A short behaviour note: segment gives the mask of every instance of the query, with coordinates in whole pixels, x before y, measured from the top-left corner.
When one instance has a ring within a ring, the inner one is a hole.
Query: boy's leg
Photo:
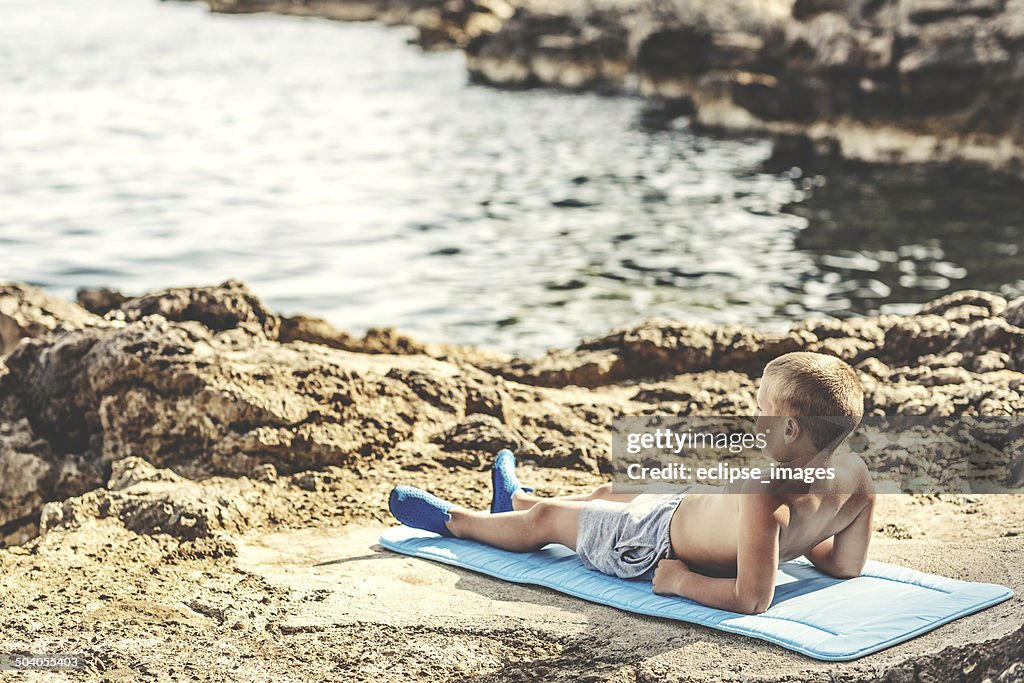
[[[544,498],[526,492],[520,489],[513,494],[512,501],[513,510],[518,511],[529,510],[540,501],[549,500],[572,501],[580,501],[585,502],[598,499],[614,502],[629,503],[644,492],[644,487],[630,487],[623,485],[615,487],[609,482],[598,487],[589,494],[580,494],[550,498]],[[628,492],[630,488],[636,489],[632,492]]]
[[[495,514],[468,510],[464,508],[454,507],[449,510],[451,518],[446,527],[458,538],[468,538],[511,551],[524,552],[537,550],[549,543],[558,543],[575,550],[580,513],[587,502],[583,500],[568,500],[560,498],[538,500],[527,510]]]

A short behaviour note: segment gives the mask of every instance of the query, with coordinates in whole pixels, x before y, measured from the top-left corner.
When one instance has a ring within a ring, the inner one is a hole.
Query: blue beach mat
[[[512,582],[542,586],[589,601],[645,615],[673,619],[758,638],[820,660],[842,661],[855,659],[921,635],[951,621],[1010,599],[1013,591],[1000,585],[964,582],[879,562],[868,562],[862,577],[843,581],[826,576],[802,559],[780,565],[774,599],[768,611],[757,615],[746,615],[710,608],[683,598],[655,595],[647,581],[617,579],[585,568],[575,553],[562,545],[550,545],[538,552],[514,553],[463,539],[447,538],[403,526],[387,530],[379,540],[385,548],[400,553],[456,566]]]

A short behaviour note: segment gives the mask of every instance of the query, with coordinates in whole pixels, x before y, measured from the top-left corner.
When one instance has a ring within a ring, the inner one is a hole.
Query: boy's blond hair
[[[864,403],[863,391],[856,373],[849,365],[837,357],[811,352],[793,352],[779,357],[765,365],[763,378],[778,412],[796,418],[802,429],[806,430],[815,446],[823,450],[833,450],[855,429],[863,415]]]

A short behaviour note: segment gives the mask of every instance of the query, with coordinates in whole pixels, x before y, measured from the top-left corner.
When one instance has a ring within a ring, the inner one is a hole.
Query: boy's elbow
[[[837,569],[836,571],[832,572],[832,576],[837,579],[846,580],[856,578],[861,575],[861,571],[858,570],[856,571]]]
[[[739,606],[735,611],[742,614],[755,615],[763,613],[770,607],[770,601],[756,601],[754,602],[748,602]]]
[[[768,610],[771,604],[773,598],[773,594],[762,594],[760,595],[740,596],[737,601],[735,611],[740,613],[753,615],[760,614]]]
[[[860,563],[857,565],[838,565],[832,568],[833,569],[830,573],[834,578],[846,580],[859,577],[863,571],[864,563]]]

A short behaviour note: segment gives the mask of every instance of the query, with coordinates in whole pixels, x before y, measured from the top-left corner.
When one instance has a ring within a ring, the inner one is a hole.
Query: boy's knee
[[[608,482],[597,487],[590,495],[590,499],[602,499],[613,493],[613,486],[611,482]]]
[[[530,522],[528,526],[529,532],[529,540],[533,545],[541,546],[547,543],[554,524],[554,518],[558,511],[557,504],[548,500],[540,500],[527,512]]]
[[[531,522],[531,526],[536,527],[543,526],[549,524],[552,516],[556,508],[552,501],[543,499],[533,505],[527,513]]]
[[[551,500],[544,500],[537,503],[530,511],[528,530],[528,538],[530,543],[535,549],[539,549],[550,543],[558,543],[574,548],[578,530],[579,502],[569,503]]]

